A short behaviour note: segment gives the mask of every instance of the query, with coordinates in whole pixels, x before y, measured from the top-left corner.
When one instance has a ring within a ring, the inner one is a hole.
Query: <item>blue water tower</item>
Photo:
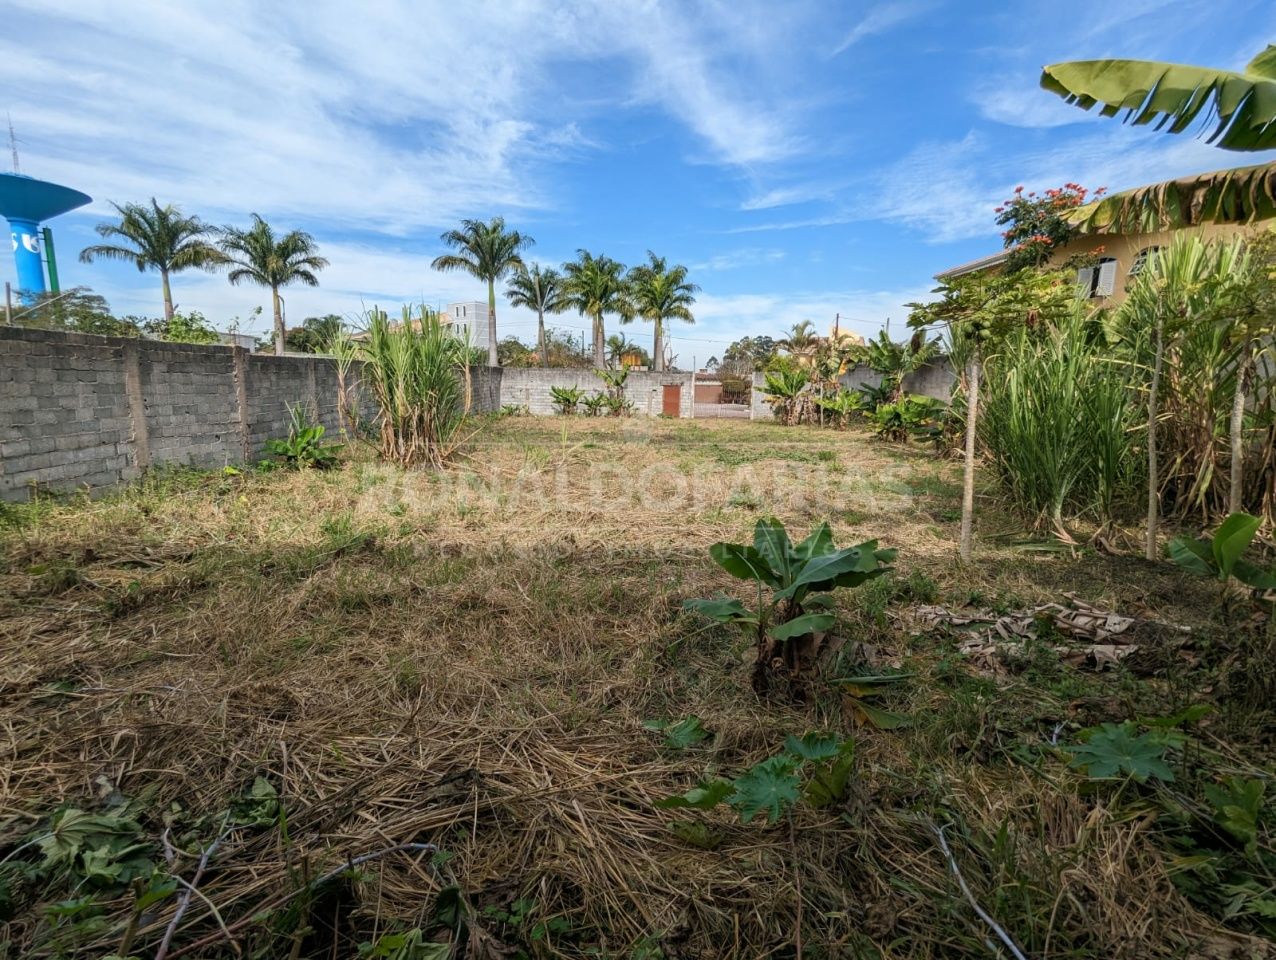
[[[15,173],[0,173],[0,213],[9,223],[14,254],[19,297],[28,302],[46,291],[44,266],[41,250],[43,221],[90,203],[92,198],[77,190]],[[51,277],[56,285],[56,265],[51,247],[48,252]],[[45,228],[43,237],[47,241],[51,236]]]

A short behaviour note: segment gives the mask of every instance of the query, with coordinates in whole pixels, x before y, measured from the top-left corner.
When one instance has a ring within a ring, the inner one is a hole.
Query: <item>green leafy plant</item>
[[[575,415],[578,406],[585,397],[585,391],[577,387],[558,387],[550,386],[550,393],[552,402],[557,412],[563,415]]]
[[[594,417],[600,416],[604,410],[608,405],[608,396],[600,391],[583,398],[581,402],[587,416]]]
[[[839,741],[834,734],[808,733],[802,737],[787,736],[783,751],[756,764],[733,780],[720,778],[702,782],[685,793],[656,801],[657,808],[710,810],[724,802],[735,811],[742,822],[749,823],[760,814],[765,814],[768,823],[773,824],[802,800],[817,808],[829,806],[846,798],[854,765],[854,741]],[[679,822],[673,832],[697,846],[699,840],[710,838],[703,831],[691,829],[687,822]]]
[[[815,403],[827,416],[829,424],[839,429],[844,429],[856,414],[864,412],[865,406],[864,395],[860,392],[847,389],[840,389],[835,395],[815,399]]]
[[[94,886],[112,887],[126,884],[137,878],[149,877],[154,869],[148,855],[152,847],[138,822],[126,813],[110,813],[94,814],[75,807],[67,807],[55,813],[50,820],[48,828],[34,843],[43,855],[41,870],[47,874],[66,873]]]
[[[1232,578],[1251,588],[1261,590],[1276,589],[1276,572],[1263,570],[1245,559],[1243,555],[1252,542],[1261,524],[1260,519],[1245,513],[1233,513],[1224,520],[1213,536],[1199,539],[1175,538],[1169,543],[1169,553],[1174,562],[1185,569],[1204,576],[1212,577],[1225,584]]]
[[[899,400],[881,404],[873,412],[874,427],[879,438],[894,442],[905,442],[912,436],[929,440],[940,431],[939,419],[945,406],[942,402],[929,397],[914,395],[903,395]]]
[[[1084,734],[1086,738],[1082,743],[1068,748],[1073,755],[1070,765],[1083,770],[1092,778],[1131,777],[1142,784],[1151,778],[1172,782],[1175,778],[1173,771],[1163,759],[1170,742],[1163,733],[1156,731],[1138,734],[1133,723],[1127,721],[1120,724],[1106,722]]]
[[[712,737],[712,733],[705,728],[699,718],[693,714],[677,722],[657,720],[644,721],[643,725],[646,729],[663,733],[666,745],[678,749],[684,749],[698,744]]]
[[[1259,822],[1261,817],[1266,784],[1260,780],[1246,780],[1235,777],[1228,777],[1219,785],[1207,784],[1204,791],[1207,799],[1214,808],[1216,823],[1242,845],[1246,855],[1252,858],[1257,856]]]
[[[766,693],[781,676],[799,693],[803,677],[814,667],[823,647],[826,634],[836,623],[830,592],[841,587],[854,587],[887,573],[896,551],[878,548],[876,540],[837,550],[828,523],[821,523],[804,541],[792,545],[783,524],[773,517],[757,520],[753,545],[718,542],[710,547],[711,558],[732,576],[756,583],[756,604],[749,610],[741,600],[725,597],[687,600],[683,607],[722,623],[737,625],[754,642],[757,655],[752,681],[757,692]]]
[[[869,702],[879,696],[888,688],[902,682],[913,675],[905,673],[889,673],[876,675],[863,675],[839,678],[833,682],[839,687],[844,699],[860,722],[867,723],[882,729],[898,729],[909,725],[910,719],[905,715],[884,709]]]
[[[341,444],[324,444],[325,427],[320,423],[309,424],[302,404],[289,406],[290,422],[289,433],[286,439],[271,439],[266,442],[266,450],[294,469],[328,469],[337,463]]]
[[[383,934],[374,942],[365,942],[358,945],[358,957],[362,960],[448,960],[452,955],[452,948],[449,944],[426,941],[421,930],[416,927],[405,932]]]
[[[778,421],[785,425],[794,425],[800,420],[801,402],[809,382],[809,376],[804,370],[787,370],[767,371],[761,390]]]

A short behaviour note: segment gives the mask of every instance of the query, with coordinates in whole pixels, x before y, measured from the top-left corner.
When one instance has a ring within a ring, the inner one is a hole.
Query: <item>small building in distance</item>
[[[1070,217],[1078,229],[1076,236],[1052,252],[1048,264],[1061,267],[1074,257],[1085,257],[1094,263],[1078,268],[1078,284],[1089,298],[1114,305],[1124,300],[1129,285],[1145,265],[1150,254],[1168,245],[1176,234],[1187,231],[1209,239],[1226,239],[1250,233],[1276,220],[1276,162],[1185,177],[1115,193],[1077,208]],[[1001,251],[935,274],[941,282],[967,274],[1000,269],[1007,257],[1007,251]]]
[[[440,318],[443,323],[452,327],[458,335],[466,339],[470,345],[486,352],[489,347],[489,322],[491,311],[488,304],[482,301],[451,302],[440,314]]]

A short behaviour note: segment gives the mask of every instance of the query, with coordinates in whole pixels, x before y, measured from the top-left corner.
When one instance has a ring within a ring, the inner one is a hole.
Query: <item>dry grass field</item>
[[[7,957],[301,957],[916,958],[1012,956],[974,903],[1030,958],[1272,957],[1262,910],[1272,839],[1264,822],[1251,851],[1213,822],[1200,790],[1227,779],[1270,780],[1273,719],[1261,695],[1263,671],[1245,662],[1211,584],[1135,557],[1040,548],[990,494],[980,502],[978,562],[957,566],[958,466],[921,450],[887,446],[863,434],[734,422],[507,418],[482,425],[454,466],[437,475],[389,469],[353,448],[335,471],[162,473],[123,493],[7,507],[0,528],[0,902]],[[832,687],[800,704],[754,696],[747,641],[680,608],[686,598],[750,594],[709,560],[713,541],[745,541],[764,515],[779,516],[796,539],[827,519],[839,545],[875,538],[900,552],[891,575],[835,594],[849,670],[906,674],[877,701],[909,724],[879,730]],[[696,846],[670,828],[687,815],[652,805],[710,775],[740,772],[808,730],[855,738],[855,769],[845,800],[745,824],[724,808],[697,814],[710,841]],[[1139,620],[1119,639],[1138,648],[1115,666],[1038,614],[1036,634],[988,656],[922,608],[1004,616],[1070,597]],[[1174,782],[1087,779],[1066,748],[1094,724],[1147,719],[1167,731]],[[643,723],[697,716],[711,737],[680,748]]]

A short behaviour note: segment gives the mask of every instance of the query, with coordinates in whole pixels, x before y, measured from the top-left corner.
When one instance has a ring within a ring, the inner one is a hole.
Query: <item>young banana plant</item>
[[[800,695],[804,677],[816,663],[828,632],[836,622],[831,592],[840,587],[854,587],[887,573],[897,551],[878,548],[876,540],[841,549],[835,547],[828,523],[822,523],[803,542],[792,544],[782,523],[773,517],[758,520],[752,545],[717,542],[709,550],[714,561],[732,576],[757,583],[756,601],[752,610],[739,599],[724,597],[688,600],[683,607],[722,623],[736,624],[755,643],[757,655],[753,676],[754,690],[765,695],[781,677]]]

